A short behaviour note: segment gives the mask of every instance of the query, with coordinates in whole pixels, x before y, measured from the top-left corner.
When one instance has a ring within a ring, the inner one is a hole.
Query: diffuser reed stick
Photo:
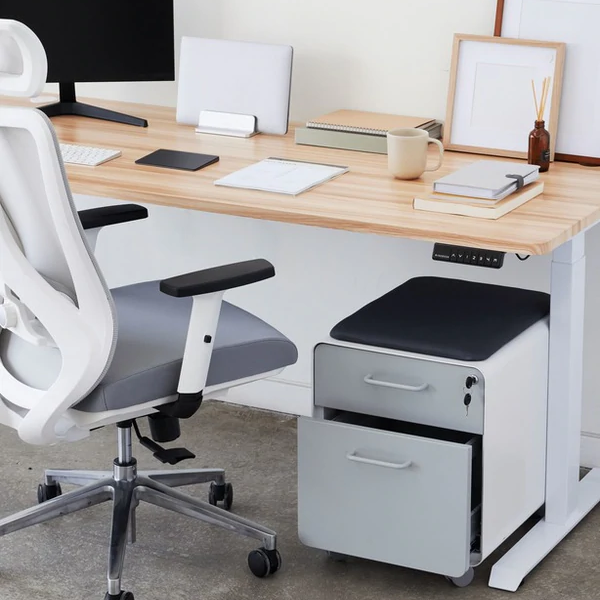
[[[549,92],[550,86],[550,77],[545,77],[542,84],[542,90],[539,105],[538,102],[534,80],[531,81],[532,88],[533,92],[536,115],[536,120],[542,121],[544,116],[546,106],[547,98]]]
[[[531,84],[533,92],[535,108],[536,115],[536,119],[539,120],[539,112],[540,114],[539,108],[534,80],[532,78],[531,83]]]

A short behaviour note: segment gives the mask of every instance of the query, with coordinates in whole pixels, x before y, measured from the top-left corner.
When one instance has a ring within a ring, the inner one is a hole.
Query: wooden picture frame
[[[550,75],[551,81],[545,117],[546,127],[551,137],[551,161],[554,157],[565,54],[565,43],[547,42],[461,34],[455,34],[443,141],[445,149],[513,158],[527,158],[528,134],[534,128],[535,112],[531,81],[536,80],[539,95],[543,78]]]
[[[555,160],[580,163],[592,166],[600,166],[600,85],[597,85],[600,71],[600,55],[598,39],[598,24],[600,17],[600,0],[562,0],[556,3],[545,0],[497,0],[494,35],[515,38],[523,37],[566,42],[568,59],[565,65],[563,95],[561,102],[561,116],[558,126]]]

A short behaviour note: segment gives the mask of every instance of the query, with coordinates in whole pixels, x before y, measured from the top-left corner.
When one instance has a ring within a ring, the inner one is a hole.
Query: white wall
[[[441,118],[445,115],[446,95],[451,55],[452,36],[456,32],[492,35],[496,0],[372,0],[366,2],[348,0],[175,0],[177,40],[183,35],[290,44],[295,48],[292,118],[301,120],[340,107],[430,115]],[[80,85],[81,93],[157,104],[174,105],[176,101],[176,86],[171,83]]]
[[[300,348],[300,361],[281,375],[288,386],[272,381],[237,390],[232,399],[260,406],[303,413],[309,412],[310,356],[312,347],[340,318],[412,276],[426,273],[549,290],[549,257],[532,258],[523,264],[511,255],[500,272],[431,262],[431,244],[396,239],[152,207],[149,221],[105,232],[98,245],[99,257],[111,284],[116,285],[151,277],[156,278],[227,261],[263,256],[276,263],[277,279],[230,293],[227,297],[262,316],[289,335]],[[372,0],[368,3],[350,0],[176,0],[176,34],[293,44],[295,51],[292,118],[299,121],[341,107],[395,112],[444,118],[453,32],[492,34],[496,0]],[[584,438],[584,463],[600,465],[600,404],[597,400],[600,318],[592,303],[600,290],[597,281],[600,234],[588,235],[588,267],[589,277],[586,344],[584,430],[591,435]],[[79,94],[174,106],[177,87],[172,83],[81,85]],[[96,200],[79,198],[80,206],[100,203]]]

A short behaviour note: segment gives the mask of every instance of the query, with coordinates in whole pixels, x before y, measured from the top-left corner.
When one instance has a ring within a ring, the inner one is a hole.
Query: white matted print
[[[500,17],[501,30],[496,33],[508,38],[522,38],[559,41],[567,43],[563,93],[561,103],[561,115],[558,127],[556,150],[562,160],[581,158],[600,158],[600,37],[598,27],[600,20],[600,0],[504,0]]]
[[[544,118],[551,137],[551,158],[553,159],[556,136],[565,48],[564,44],[457,34],[455,37],[444,139],[446,149],[521,158],[526,158],[529,132],[533,129],[536,115],[531,82],[535,81],[539,99],[544,78],[550,77],[550,85]]]

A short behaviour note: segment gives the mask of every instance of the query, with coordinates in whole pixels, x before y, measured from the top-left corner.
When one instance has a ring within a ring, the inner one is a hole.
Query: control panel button
[[[481,249],[468,248],[436,243],[433,250],[432,259],[438,261],[459,263],[460,264],[467,264],[497,269],[502,267],[505,253],[496,251]]]

